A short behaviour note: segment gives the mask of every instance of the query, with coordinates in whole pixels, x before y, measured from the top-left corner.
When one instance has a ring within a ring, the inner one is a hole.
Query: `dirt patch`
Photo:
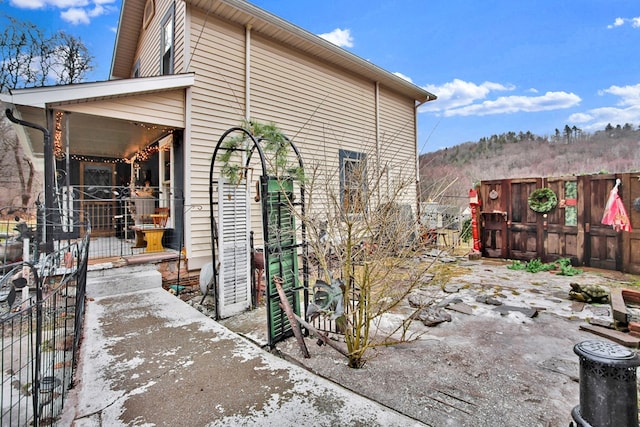
[[[305,360],[294,338],[278,344],[275,350],[285,357],[336,383],[431,426],[492,426],[503,425],[554,426],[569,425],[571,409],[579,404],[578,359],[573,352],[574,345],[585,340],[600,338],[578,329],[581,324],[592,319],[611,320],[610,305],[578,304],[569,299],[570,284],[628,287],[638,282],[638,277],[599,270],[590,270],[573,277],[560,276],[546,272],[532,273],[507,269],[509,263],[492,260],[469,261],[460,258],[446,266],[447,280],[430,289],[428,294],[451,315],[451,320],[430,328],[415,320],[409,329],[420,337],[415,341],[400,345],[373,349],[363,369],[348,368],[344,357],[330,347],[317,345],[314,337],[305,338],[311,357]],[[223,321],[226,326],[260,343],[266,335],[266,321],[263,310],[255,310],[240,317]],[[414,309],[406,303],[378,322],[379,333],[383,334],[408,317]],[[505,306],[534,309],[538,315],[530,317],[522,310],[504,310]],[[449,301],[469,307],[463,312],[451,310]],[[501,302],[501,306],[483,303],[488,296]]]

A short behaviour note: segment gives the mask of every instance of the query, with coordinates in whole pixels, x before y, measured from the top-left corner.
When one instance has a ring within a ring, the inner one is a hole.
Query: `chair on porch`
[[[155,213],[151,215],[152,220],[155,228],[165,228],[169,217],[169,208],[164,207],[162,208],[156,208]]]

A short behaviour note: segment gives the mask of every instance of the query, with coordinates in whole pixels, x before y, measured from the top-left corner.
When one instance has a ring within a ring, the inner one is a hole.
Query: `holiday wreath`
[[[552,210],[557,204],[557,197],[553,190],[549,188],[539,188],[531,193],[528,199],[528,204],[531,209],[536,212],[541,213],[546,213]]]

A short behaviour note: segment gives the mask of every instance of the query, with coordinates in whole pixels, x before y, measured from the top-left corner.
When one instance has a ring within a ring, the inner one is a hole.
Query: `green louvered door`
[[[298,271],[298,245],[295,223],[295,217],[292,211],[293,201],[293,182],[289,180],[278,179],[271,177],[261,177],[263,204],[263,221],[265,240],[265,269],[267,280],[267,306],[269,341],[270,346],[293,334],[291,327],[285,312],[279,307],[280,301],[273,277],[279,277],[283,279],[283,287],[289,303],[295,313],[300,316],[300,291]]]

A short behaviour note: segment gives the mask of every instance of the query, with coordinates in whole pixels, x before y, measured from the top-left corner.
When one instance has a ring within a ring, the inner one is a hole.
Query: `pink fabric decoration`
[[[630,232],[631,228],[630,221],[621,199],[618,193],[618,187],[621,182],[618,178],[615,186],[610,192],[609,198],[608,198],[601,223],[607,225],[612,225],[615,231],[625,231]]]

